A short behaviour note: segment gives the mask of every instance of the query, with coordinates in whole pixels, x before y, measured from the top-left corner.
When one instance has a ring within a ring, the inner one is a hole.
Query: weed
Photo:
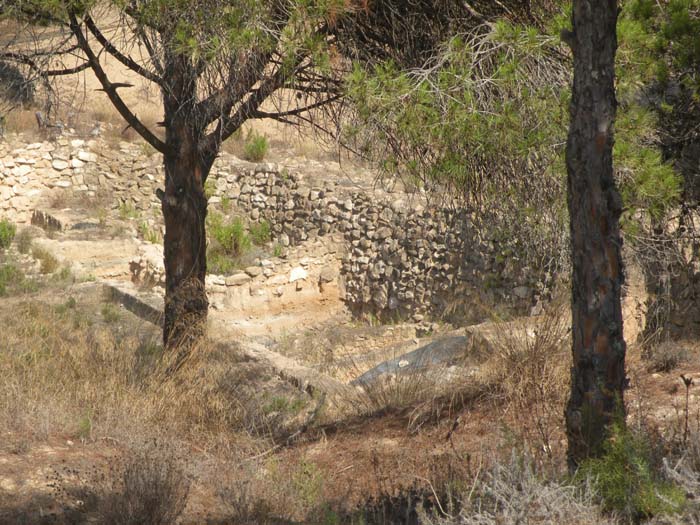
[[[283,255],[284,251],[284,245],[278,243],[274,245],[273,250],[273,256],[276,257],[280,257]]]
[[[55,280],[59,282],[68,282],[74,280],[71,269],[68,265],[61,266],[61,270],[54,275]]]
[[[16,226],[8,220],[4,219],[0,221],[0,249],[7,249],[10,245],[15,237],[16,231]]]
[[[248,136],[244,148],[243,155],[244,159],[254,162],[261,162],[267,154],[269,149],[269,143],[266,136],[258,134],[252,130]]]
[[[226,196],[221,197],[220,207],[222,211],[222,212],[226,214],[230,212],[232,204],[232,199]]]
[[[57,305],[54,309],[57,314],[62,315],[66,313],[70,310],[74,310],[77,306],[77,302],[75,298],[71,296],[63,304]]]
[[[309,508],[316,507],[320,501],[324,481],[322,473],[314,463],[306,461],[302,461],[298,466],[292,476],[292,486],[300,501],[304,507]]]
[[[553,456],[552,445],[556,443],[568,390],[569,366],[568,356],[569,348],[568,320],[559,302],[555,300],[540,317],[507,322],[497,322],[494,326],[492,340],[492,352],[481,367],[481,375],[487,395],[495,400],[514,416],[516,422],[517,440],[531,448],[532,453],[544,453],[548,458]],[[528,412],[528,419],[518,416]]]
[[[239,267],[236,261],[225,253],[215,248],[209,248],[207,255],[207,265],[210,272],[214,274],[226,275],[231,273]]]
[[[1,265],[0,266],[0,296],[4,296],[7,295],[8,291],[22,288],[25,281],[24,273],[15,265],[11,263],[6,263]]]
[[[298,398],[291,400],[286,397],[280,396],[273,396],[269,402],[263,406],[263,412],[266,414],[278,413],[297,414],[305,405],[305,400]]]
[[[155,229],[150,227],[146,221],[142,221],[139,225],[138,229],[141,236],[144,240],[153,244],[159,244],[162,242],[162,238],[159,232]]]
[[[216,186],[213,179],[209,179],[205,182],[204,187],[204,194],[207,199],[209,199],[215,195],[216,193]]]
[[[105,303],[101,309],[101,313],[103,320],[107,323],[113,323],[117,322],[121,319],[121,315],[118,308],[114,304],[110,303]]]
[[[269,223],[265,220],[261,220],[259,223],[255,223],[250,226],[249,230],[250,236],[252,243],[259,246],[265,244],[271,240],[271,228]]]
[[[642,519],[662,514],[675,513],[681,510],[685,502],[685,497],[682,490],[659,476],[652,467],[651,447],[645,436],[634,434],[620,423],[615,423],[613,427],[611,436],[604,445],[604,453],[601,457],[588,459],[582,463],[577,474],[577,478],[591,481],[606,510],[618,512],[636,523]]]
[[[210,223],[210,231],[212,236],[223,250],[230,256],[237,256],[250,249],[251,245],[250,237],[246,234],[244,221],[236,216],[230,223],[225,223],[221,216],[212,215],[212,219]]]
[[[77,437],[84,441],[89,439],[91,435],[92,429],[92,420],[90,414],[85,414],[78,420],[77,433]]]
[[[121,204],[119,208],[119,215],[122,220],[127,220],[139,218],[140,214],[131,202],[128,201]]]
[[[417,509],[422,525],[485,525],[527,523],[543,525],[614,525],[617,521],[603,515],[595,503],[595,493],[589,485],[579,485],[553,479],[537,471],[535,460],[529,457],[512,454],[510,461],[498,462],[485,472],[479,472],[473,480],[468,480],[456,494],[447,494],[439,499],[437,508],[426,510],[418,505]]]
[[[226,222],[221,214],[212,213],[209,217],[208,221],[209,232],[211,240],[207,254],[209,267],[213,273],[227,274],[239,266],[239,258],[251,249],[251,239],[246,232],[244,222],[239,218],[234,218],[231,222]]]
[[[97,208],[96,213],[97,218],[100,226],[104,228],[106,226],[108,214],[107,210],[103,207],[102,206]]]
[[[18,250],[21,254],[27,254],[30,252],[33,238],[30,230],[25,228],[19,232],[15,239],[15,243]]]

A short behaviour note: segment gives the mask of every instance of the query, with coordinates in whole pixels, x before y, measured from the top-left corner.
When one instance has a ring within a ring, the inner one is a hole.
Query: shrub
[[[647,439],[642,435],[636,435],[619,423],[613,426],[612,434],[604,446],[604,454],[600,457],[587,459],[580,467],[576,477],[591,481],[606,510],[620,513],[635,522],[658,515],[674,513],[681,510],[685,502],[685,497],[683,491],[665,479],[653,469],[651,447]]]
[[[656,345],[651,346],[645,350],[643,356],[647,363],[647,370],[650,372],[670,372],[679,366],[688,357],[686,349],[678,342],[669,340]]]
[[[24,283],[25,279],[24,275],[18,267],[12,264],[4,264],[0,266],[0,296],[5,296],[8,292],[8,288],[11,289],[20,286]]]
[[[240,255],[250,249],[251,245],[251,241],[246,232],[244,222],[239,218],[234,218],[230,223],[225,223],[223,219],[220,215],[213,215],[210,224],[210,231],[212,236],[225,253],[230,256],[235,257]]]
[[[267,139],[264,135],[260,135],[254,132],[252,132],[249,136],[244,147],[243,158],[253,162],[259,162],[263,160],[267,153],[269,148],[269,144]]]
[[[16,232],[16,226],[12,223],[5,219],[0,222],[0,249],[5,249],[9,247],[13,240],[15,236]]]
[[[538,472],[532,459],[514,455],[508,463],[498,463],[472,483],[467,483],[461,494],[457,494],[457,505],[451,505],[462,510],[450,509],[450,505],[443,502],[442,507],[449,509],[446,513],[434,511],[430,514],[419,508],[420,522],[426,525],[490,525],[524,523],[547,525],[569,524],[574,525],[613,525],[615,521],[602,515],[593,498],[593,492],[589,486],[580,486],[546,478]]]
[[[47,274],[55,272],[58,269],[59,263],[55,256],[45,249],[40,247],[34,247],[32,250],[32,256],[40,262],[40,272],[43,274]]]
[[[254,224],[250,226],[250,236],[253,244],[258,245],[263,245],[271,240],[271,229],[270,225],[267,221],[263,220],[258,223]]]

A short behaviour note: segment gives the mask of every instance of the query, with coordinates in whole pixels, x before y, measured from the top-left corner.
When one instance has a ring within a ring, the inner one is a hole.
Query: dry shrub
[[[35,115],[35,109],[16,109],[6,115],[6,121],[5,126],[7,131],[18,133],[22,133],[29,140],[41,140],[44,138],[41,134]]]
[[[493,354],[483,366],[480,375],[489,397],[498,402],[517,425],[515,429],[524,444],[551,456],[554,438],[562,427],[564,408],[568,393],[570,366],[570,344],[568,311],[561,302],[552,302],[542,316],[521,319],[503,323],[492,342]]]
[[[645,348],[642,354],[643,359],[647,362],[647,370],[650,372],[669,372],[679,367],[682,363],[688,359],[688,353],[685,347],[679,342],[671,340],[667,340],[657,344],[651,344]]]
[[[460,512],[455,512],[448,508],[443,508],[441,512],[434,512],[431,516],[423,514],[422,521],[425,525],[491,525],[525,523],[535,525],[612,525],[617,522],[613,519],[602,515],[601,510],[595,503],[595,495],[589,485],[573,485],[548,478],[537,471],[531,458],[518,456],[514,454],[509,462],[496,464],[466,489],[459,500]]]
[[[74,468],[63,471],[54,471],[50,484],[55,497],[64,508],[63,514],[82,516],[92,521],[105,525],[169,525],[174,523],[185,509],[191,483],[186,474],[183,461],[172,447],[156,441],[137,447],[110,459],[106,469],[95,467],[86,474]]]

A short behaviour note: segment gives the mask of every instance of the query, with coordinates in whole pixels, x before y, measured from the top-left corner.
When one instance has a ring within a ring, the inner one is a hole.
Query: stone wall
[[[426,314],[432,317],[453,313],[462,320],[481,320],[499,304],[508,304],[517,311],[528,313],[535,300],[536,276],[502,255],[498,245],[473,226],[469,215],[464,211],[432,206],[417,196],[373,190],[355,191],[321,177],[309,177],[302,173],[290,173],[273,164],[245,164],[239,162],[214,169],[210,177],[216,190],[210,201],[215,205],[223,199],[229,199],[234,207],[253,221],[268,220],[276,239],[285,246],[339,234],[344,238],[340,276],[343,299],[355,313],[373,314],[381,318],[403,318],[411,316],[420,321]]]
[[[313,174],[306,172],[303,165],[290,171],[271,163],[251,164],[225,154],[216,163],[207,184],[211,206],[215,208],[225,203],[234,213],[244,216],[250,221],[268,221],[276,241],[285,247],[318,240],[341,244],[336,252],[341,259],[339,282],[342,297],[353,312],[385,318],[413,317],[417,320],[453,313],[464,321],[481,320],[498,305],[507,304],[520,313],[528,313],[537,299],[536,277],[530,269],[519,266],[515,257],[507,257],[498,242],[473,226],[469,215],[463,211],[430,205],[418,195],[392,193],[345,183],[336,177],[325,176],[322,169]],[[68,194],[89,205],[91,197],[108,196],[108,207],[139,210],[142,220],[161,228],[160,204],[155,195],[156,188],[162,185],[163,174],[160,155],[146,153],[140,145],[124,142],[112,148],[101,139],[89,141],[61,138],[56,143],[0,144],[0,215],[9,215],[19,222],[27,222],[37,204]]]

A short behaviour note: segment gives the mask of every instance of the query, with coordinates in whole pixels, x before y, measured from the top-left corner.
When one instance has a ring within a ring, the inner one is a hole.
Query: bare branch
[[[89,15],[84,18],[84,21],[87,27],[93,35],[104,48],[109,53],[128,68],[145,78],[159,85],[162,85],[162,79],[158,76],[143,67],[137,63],[130,57],[123,54],[106,38],[96,25]]]
[[[251,115],[255,118],[270,118],[277,119],[292,116],[298,116],[302,114],[338,100],[343,96],[338,94],[312,104],[291,110],[276,112],[266,112],[258,110],[254,110]]]
[[[70,27],[77,40],[80,47],[85,54],[95,75],[100,82],[109,99],[120,114],[133,129],[137,132],[152,146],[161,153],[165,153],[167,149],[165,143],[152,133],[137,117],[127,106],[118,94],[115,86],[109,79],[101,66],[97,57],[90,46],[84,33],[78,22],[74,12],[69,12]]]

